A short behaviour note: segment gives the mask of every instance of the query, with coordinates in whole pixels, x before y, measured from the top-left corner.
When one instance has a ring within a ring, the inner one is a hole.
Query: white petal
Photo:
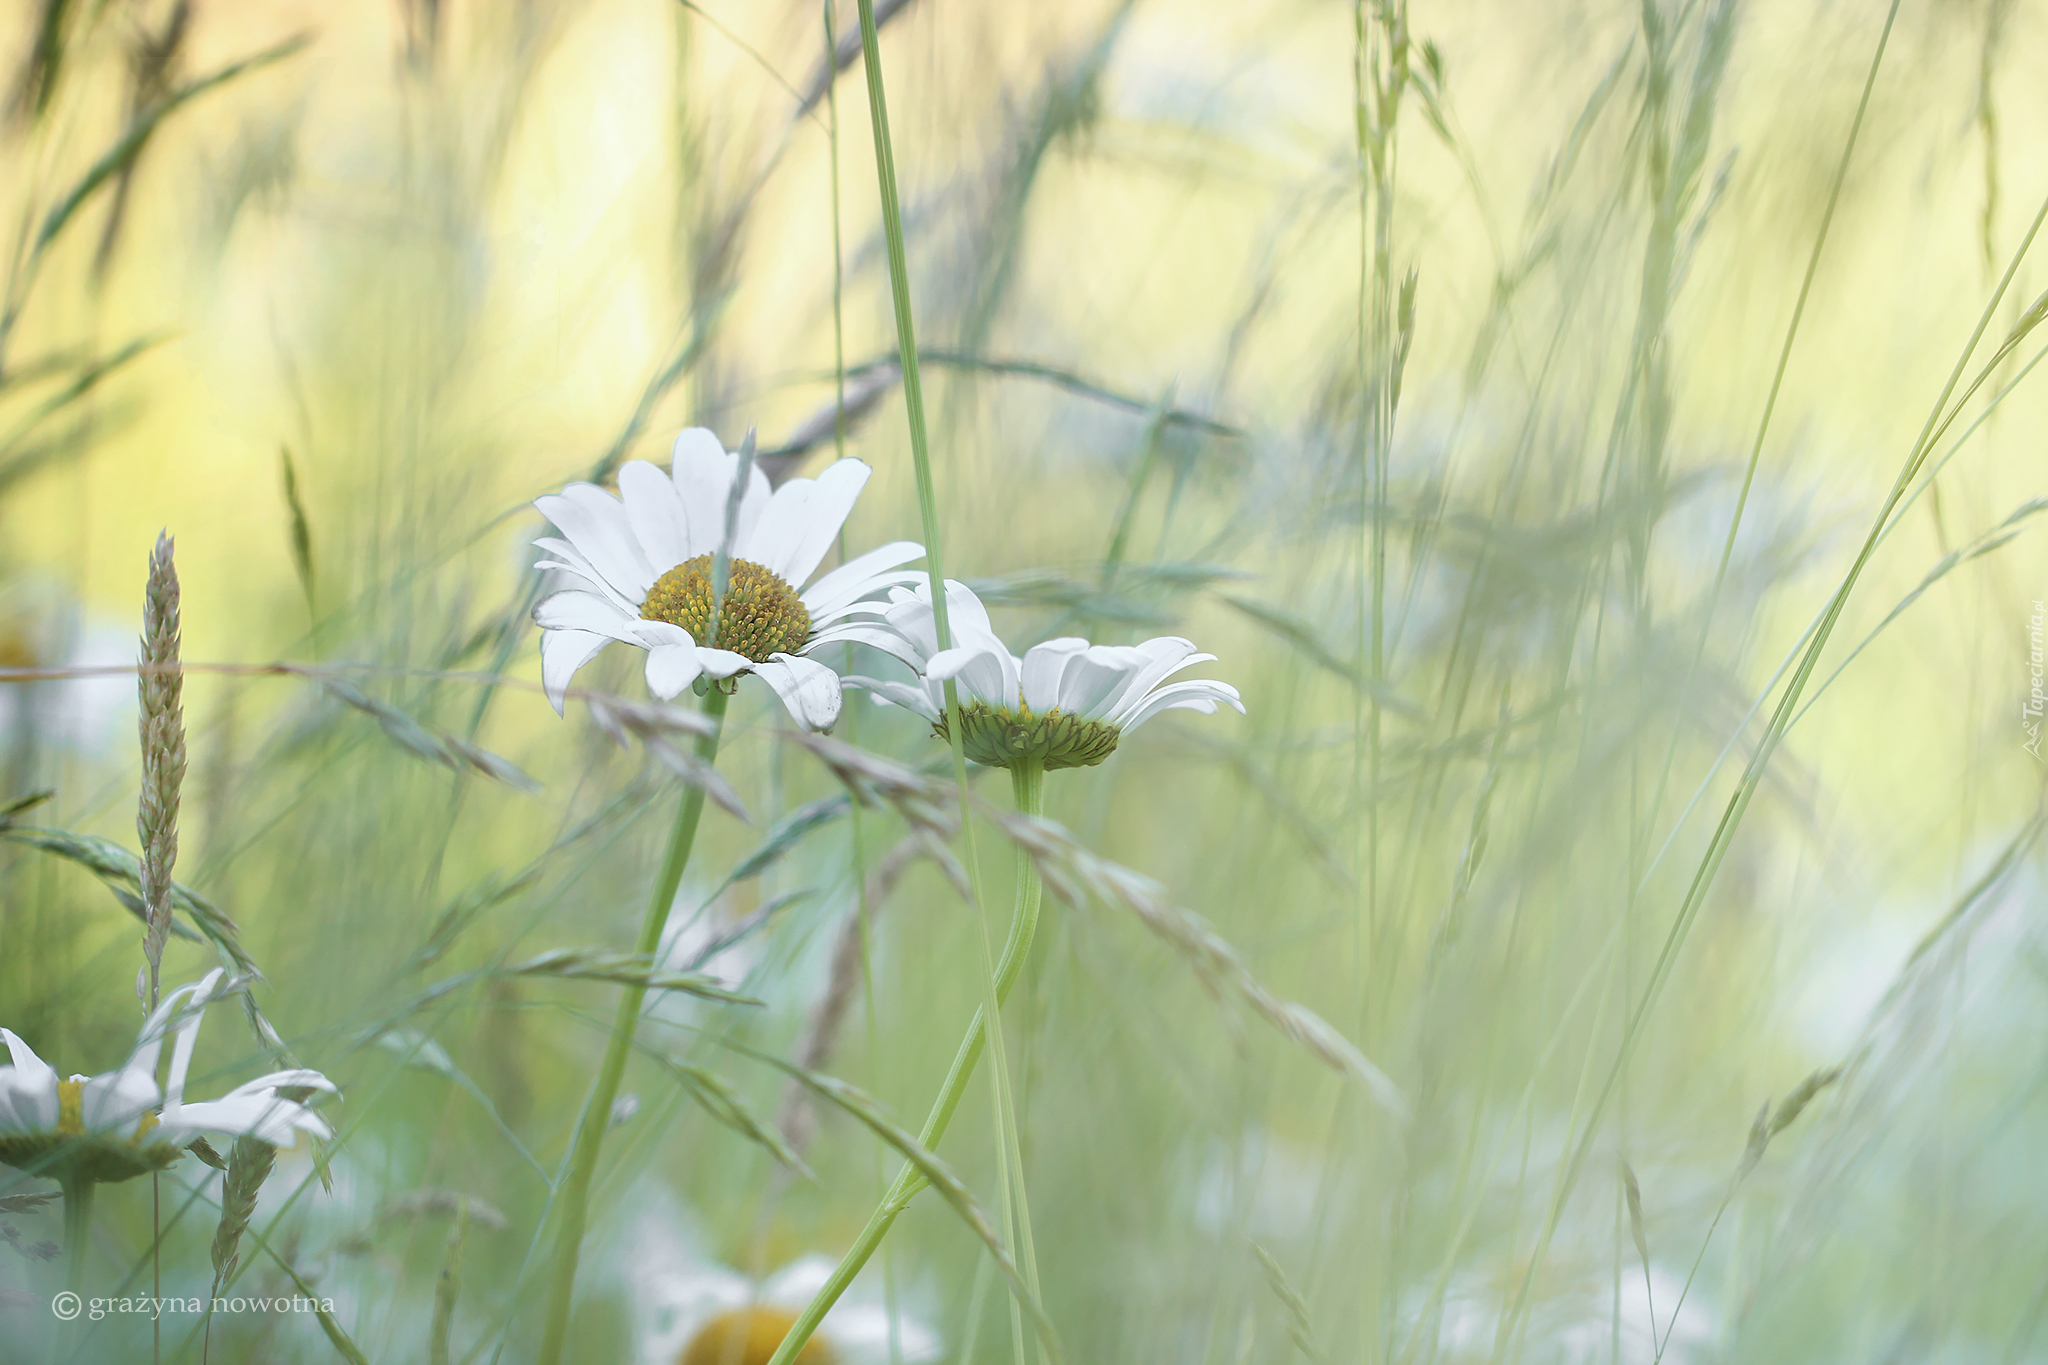
[[[850,642],[864,644],[886,653],[904,663],[914,671],[920,671],[923,659],[901,636],[881,625],[860,621],[847,621],[816,633],[801,651],[806,655],[814,655],[831,645]]]
[[[1214,661],[1214,655],[1197,652],[1191,641],[1178,637],[1156,637],[1134,647],[1144,659],[1134,670],[1125,690],[1106,710],[1103,718],[1114,724],[1120,724],[1123,717],[1131,713],[1168,677],[1198,663]]]
[[[646,679],[650,692],[664,700],[671,699],[693,683],[702,670],[695,644],[667,644],[649,648],[646,666]]]
[[[10,1030],[0,1028],[0,1040],[4,1040],[10,1054],[13,1070],[18,1079],[27,1080],[32,1079],[39,1085],[45,1076],[53,1087],[58,1078],[55,1070],[42,1060],[24,1040]]]
[[[317,1115],[303,1106],[269,1092],[167,1108],[157,1130],[175,1143],[204,1132],[254,1137],[278,1147],[291,1144],[297,1131],[306,1131],[321,1139],[331,1137],[331,1130]]]
[[[850,675],[842,679],[843,685],[855,687],[868,691],[878,703],[893,705],[912,711],[931,721],[937,721],[941,710],[924,687],[898,682]]]
[[[813,731],[829,731],[839,716],[842,697],[839,677],[834,671],[812,660],[778,652],[767,662],[755,666],[752,671],[774,689],[795,721]]]
[[[147,1076],[153,1089],[162,1039],[174,1015],[189,997],[204,1001],[210,997],[215,985],[224,974],[224,969],[216,968],[199,981],[181,985],[165,995],[143,1025],[136,1045],[122,1070]],[[179,1031],[182,1038],[188,1029],[196,1033],[198,1021],[196,1011],[194,1017],[183,1021]]]
[[[542,665],[544,691],[559,716],[564,712],[565,694],[574,674],[591,661],[612,640],[608,636],[593,632],[565,628],[544,631],[541,638]]]
[[[224,972],[217,968],[193,986],[180,988],[181,992],[187,991],[202,1002],[200,1008],[193,1009],[179,1026],[165,1094],[169,1102],[175,1102],[182,1094],[198,1032],[204,1017],[204,1002],[210,997],[215,984]],[[156,1054],[151,1048],[147,1062],[147,1068],[153,1089]],[[181,993],[174,992],[162,1005],[166,1006]]]
[[[871,595],[863,599],[848,600],[829,609],[809,611],[813,630],[818,630],[831,623],[857,613],[881,617],[886,615],[887,605]],[[864,584],[866,594],[877,594],[885,589],[914,585],[925,576],[914,569],[876,574]]]
[[[533,541],[534,545],[547,551],[547,555],[537,561],[535,567],[542,570],[557,570],[565,572],[586,585],[588,589],[614,602],[623,613],[638,614],[640,599],[628,599],[613,586],[567,541],[556,537],[543,537]]]
[[[887,625],[901,635],[923,660],[938,652],[933,614],[927,596],[921,593],[907,593],[897,590],[890,593],[891,602],[882,616]]]
[[[715,551],[722,533],[725,503],[737,457],[727,454],[718,439],[708,428],[686,429],[676,439],[672,460],[672,480],[685,514],[688,533],[687,558]]]
[[[580,483],[568,485],[561,494],[536,498],[534,506],[560,529],[576,550],[624,597],[633,601],[643,600],[656,575],[639,546],[622,505],[608,493],[592,484]]]
[[[81,1087],[81,1115],[86,1131],[104,1131],[130,1128],[147,1112],[154,1110],[162,1099],[153,1076],[142,1072],[124,1069],[99,1075],[86,1080]]]
[[[751,542],[763,518],[772,495],[766,476],[757,464],[749,468],[746,489],[738,512],[733,540],[735,546]],[[724,506],[721,502],[719,534],[723,535]]]
[[[1127,734],[1157,714],[1169,709],[1193,709],[1210,715],[1216,711],[1218,701],[1228,704],[1243,714],[1244,709],[1235,688],[1223,683],[1206,680],[1191,680],[1171,684],[1153,693],[1119,725],[1120,732]]]
[[[12,1066],[0,1069],[0,1132],[46,1132],[55,1128],[59,1117],[58,1076],[54,1069],[40,1059],[26,1043],[10,1030],[0,1029],[0,1040],[4,1040],[12,1059]]]
[[[725,452],[715,435],[705,428],[691,428],[678,435],[672,460],[672,478],[685,511],[690,534],[689,557],[717,551],[723,539],[727,506],[738,464],[738,455]],[[738,514],[733,542],[735,546],[748,544],[771,495],[765,476],[757,465],[750,470]]]
[[[633,642],[647,649],[675,645],[695,648],[696,641],[689,631],[672,623],[637,618],[632,624]]]
[[[1089,642],[1078,637],[1063,637],[1039,643],[1027,651],[1020,666],[1020,685],[1024,704],[1041,714],[1059,705],[1061,677],[1071,660],[1089,647]]]
[[[643,621],[620,610],[614,602],[595,594],[568,589],[543,599],[534,607],[534,621],[545,630],[566,630],[598,634],[631,643],[642,643]]]
[[[760,1286],[760,1298],[764,1303],[802,1309],[829,1280],[835,1267],[830,1259],[816,1253],[810,1253],[790,1263],[767,1278]]]
[[[928,658],[939,652],[936,621],[928,585],[921,584],[911,591],[892,591],[885,619]],[[951,647],[971,646],[995,638],[984,607],[970,589],[954,580],[946,580]]]
[[[735,538],[733,557],[747,559],[760,564],[793,585],[801,580],[792,580],[786,571],[786,563],[790,559],[809,516],[809,509],[816,491],[816,482],[810,479],[792,478],[773,491],[760,517],[751,525],[747,534]]]
[[[647,461],[628,461],[620,468],[619,481],[625,512],[642,551],[657,575],[689,559],[689,528],[683,505],[672,480]]]
[[[800,585],[810,577],[832,546],[872,471],[863,461],[848,458],[834,462],[815,481],[792,479],[776,490],[750,542],[762,551],[745,556],[765,565],[793,585]],[[801,486],[800,496],[789,496]]]
[[[1001,642],[990,637],[933,655],[926,668],[927,677],[938,682],[954,680],[963,701],[980,700],[1005,709],[1016,708],[1019,698],[1015,662]]]
[[[753,666],[752,661],[737,652],[705,647],[700,647],[697,651],[698,660],[705,674],[715,679],[723,679],[750,670]]]
[[[916,542],[896,541],[859,555],[825,574],[801,594],[801,599],[815,621],[832,614],[844,605],[860,599],[874,590],[873,581],[890,571],[923,557],[925,548]]]
[[[974,592],[963,583],[948,579],[945,584],[949,627],[954,634],[977,633],[993,637],[995,633],[985,606]]]
[[[232,1099],[288,1087],[309,1088],[339,1094],[338,1087],[322,1073],[308,1068],[296,1068],[269,1073],[238,1086],[222,1099]]]
[[[1148,659],[1139,651],[1128,647],[1092,646],[1068,664],[1062,675],[1058,706],[1064,713],[1092,719],[1103,715],[1124,696],[1131,677]]]
[[[819,1333],[830,1342],[834,1359],[846,1365],[925,1365],[943,1358],[940,1340],[930,1327],[899,1311],[892,1331],[886,1306],[843,1299],[828,1312]]]

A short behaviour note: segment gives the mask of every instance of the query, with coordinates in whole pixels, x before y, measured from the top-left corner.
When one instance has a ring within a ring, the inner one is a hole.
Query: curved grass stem
[[[877,1249],[897,1217],[926,1183],[914,1165],[906,1163],[883,1197],[862,1232],[785,1337],[769,1365],[789,1365],[813,1335],[828,1312]],[[997,1006],[1007,999],[1027,957],[1037,926],[1044,891],[1036,866],[1020,848],[1013,917],[994,979]],[[928,1150],[936,1149],[956,1111],[989,1038],[987,1011],[978,1008],[918,1140]],[[1026,815],[1042,814],[1044,770],[1041,762],[1023,761],[1011,770],[1017,808]]]
[[[624,986],[608,1045],[595,1085],[583,1111],[573,1143],[570,1170],[562,1191],[562,1213],[550,1283],[547,1312],[538,1359],[542,1365],[558,1365],[563,1353],[589,1195],[602,1142],[636,1031],[646,993],[645,985]],[[706,796],[702,786],[686,786],[665,856],[644,919],[636,951],[652,961],[692,851]],[[695,741],[696,756],[707,765],[715,759],[729,697],[715,685],[704,697],[703,710],[715,727]]]
[[[1012,1141],[1014,1117],[1001,1031],[986,1025],[999,1019],[1001,1005],[1020,970],[1037,918],[1036,872],[1026,873],[1034,890],[1027,897],[1021,877],[1018,905],[1000,963],[993,959],[987,937],[972,820],[960,709],[955,683],[949,678],[942,686],[969,882],[969,909],[976,919],[984,998],[921,1135],[926,1148],[934,1147],[949,1123],[985,1046],[992,1052],[999,1140],[1006,1204],[1023,1246],[1029,1246],[1022,1176]],[[858,10],[894,315],[938,645],[949,649],[952,643],[935,491],[910,295],[901,208],[894,163],[873,0],[859,0]],[[783,1340],[769,1365],[789,1365],[881,1242],[895,1218],[923,1181],[908,1167],[891,1186],[859,1238]],[[1019,777],[1017,790],[1022,798],[1026,779]]]

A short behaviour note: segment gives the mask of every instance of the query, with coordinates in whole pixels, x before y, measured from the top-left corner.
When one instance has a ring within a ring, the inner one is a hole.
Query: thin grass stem
[[[623,987],[607,1050],[573,1141],[571,1163],[561,1202],[561,1218],[538,1360],[544,1365],[557,1365],[563,1355],[589,1195],[600,1150],[647,994],[644,984]],[[692,852],[705,801],[702,785],[686,785],[667,850],[647,907],[636,951],[651,960],[659,948],[661,937]],[[695,754],[705,765],[715,761],[729,697],[714,685],[704,698],[703,711],[715,728],[695,741]]]
[[[943,554],[907,268],[903,226],[873,0],[859,0],[861,36],[891,289],[937,641],[942,650],[952,643],[943,567]],[[991,954],[984,917],[957,688],[949,678],[943,689],[972,904],[983,961],[984,1000],[925,1127],[924,1144],[934,1148],[950,1119],[985,1043],[990,1049],[998,1094],[999,1132],[1009,1092],[1008,1071],[1000,1025],[1000,1006],[1021,965],[1030,939],[1027,931],[1020,946],[1016,919],[1000,966]],[[877,1247],[903,1206],[919,1187],[915,1169],[907,1164],[856,1242],[786,1335],[769,1365],[789,1365]],[[1015,1178],[1021,1195],[1021,1172],[1012,1171],[1014,1156],[1004,1141],[1005,1181]]]

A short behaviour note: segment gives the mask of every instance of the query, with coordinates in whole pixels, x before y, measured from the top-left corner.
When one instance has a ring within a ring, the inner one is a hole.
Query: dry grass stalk
[[[1253,975],[1233,947],[1197,916],[1170,904],[1157,882],[1087,851],[1059,824],[1021,814],[976,798],[981,813],[1034,861],[1048,889],[1067,903],[1083,908],[1091,895],[1108,904],[1122,905],[1189,961],[1213,995],[1234,994],[1276,1030],[1364,1088],[1386,1111],[1405,1119],[1408,1103],[1390,1079],[1332,1025],[1304,1006],[1272,995]],[[864,804],[887,803],[911,826],[911,834],[966,899],[969,895],[966,873],[943,842],[957,827],[952,786],[872,753],[824,736],[790,732],[787,738],[815,755]]]
[[[899,841],[867,875],[862,900],[847,912],[836,938],[826,990],[814,1008],[797,1059],[800,1066],[809,1071],[822,1070],[830,1060],[862,981],[862,945],[905,871],[916,858],[927,851],[925,838],[915,833]],[[788,1083],[777,1125],[792,1149],[799,1153],[806,1151],[816,1129],[816,1111],[807,1088],[793,1079]]]
[[[700,713],[664,703],[637,701],[611,695],[584,693],[593,722],[623,748],[629,748],[631,739],[639,739],[649,754],[686,783],[703,788],[706,795],[741,822],[751,821],[735,789],[716,767],[676,744],[679,737],[697,738],[714,732],[716,724]]]
[[[142,851],[139,880],[146,923],[144,946],[148,977],[147,1002],[153,1010],[159,995],[161,959],[172,921],[171,888],[178,848],[177,829],[180,795],[187,759],[181,702],[183,673],[180,664],[180,590],[174,563],[172,538],[161,532],[151,555],[145,598],[138,683],[140,706],[139,730],[143,772],[137,827]]]
[[[1275,997],[1251,972],[1234,948],[1197,915],[1170,904],[1157,882],[1087,851],[1059,824],[981,803],[982,813],[1035,862],[1046,885],[1057,897],[1080,909],[1091,895],[1107,904],[1122,905],[1189,962],[1213,996],[1235,995],[1279,1032],[1361,1086],[1387,1111],[1405,1120],[1409,1107],[1397,1086],[1354,1045],[1325,1020],[1301,1004]]]

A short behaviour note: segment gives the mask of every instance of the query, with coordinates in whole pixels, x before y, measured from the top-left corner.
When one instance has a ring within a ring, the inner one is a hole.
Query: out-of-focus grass
[[[1277,993],[1312,1005],[1390,1073],[1413,1111],[1402,1125],[1224,1001],[1116,907],[1051,904],[1008,1026],[1045,1301],[1075,1360],[1634,1360],[1667,1359],[2034,1359],[2047,1295],[2039,1056],[2042,767],[2023,748],[2030,619],[2048,585],[2036,524],[1942,575],[1831,682],[1835,667],[1944,561],[2043,495],[2034,379],[2003,396],[1874,553],[1654,998],[1652,975],[1805,631],[1840,583],[2044,195],[2041,16],[2007,2],[1902,7],[1880,67],[1718,595],[1712,595],[1738,492],[1884,15],[1857,5],[1751,6],[1690,6],[1443,4],[1406,13],[1444,73],[1404,92],[1384,260],[1363,243],[1349,8],[1154,3],[901,9],[882,32],[923,339],[950,573],[995,582],[1013,636],[1189,634],[1244,693],[1250,716],[1159,721],[1100,768],[1054,778],[1048,813],[1210,921]],[[455,1359],[520,1358],[537,1271],[521,1267],[600,1046],[611,986],[485,973],[558,947],[626,947],[674,795],[661,771],[523,689],[449,673],[536,679],[525,500],[705,425],[776,448],[833,397],[832,205],[822,104],[797,115],[825,41],[814,6],[200,6],[165,57],[172,5],[63,6],[59,64],[4,127],[14,269],[0,357],[1,664],[122,662],[155,529],[177,533],[188,660],[319,664],[426,729],[501,753],[541,783],[536,794],[422,761],[366,715],[305,678],[193,673],[182,878],[234,914],[268,979],[257,995],[294,1050],[343,1084],[328,1192],[303,1148],[280,1159],[256,1224],[373,1361],[425,1356],[459,1195],[489,1207],[467,1225],[449,1335]],[[757,1274],[850,1240],[880,1187],[871,1137],[826,1111],[796,1180],[704,1100],[722,1083],[764,1124],[783,1111],[787,1078],[748,1053],[796,1054],[853,895],[850,821],[833,819],[704,912],[707,926],[803,891],[717,969],[767,1006],[667,1003],[600,1172],[577,1359],[631,1358],[655,1280],[688,1256]],[[135,924],[84,871],[10,846],[0,931],[0,1017],[66,1073],[111,1067],[131,1035]],[[905,1116],[921,1114],[980,995],[975,929],[930,864],[914,861],[876,912],[872,988],[823,1063]],[[55,787],[42,823],[130,840],[136,773],[125,684],[8,683],[8,791]],[[709,816],[683,919],[781,815],[838,790],[750,686],[721,761],[754,822]],[[978,1297],[973,1239],[937,1201],[915,1204],[887,1245],[893,1293],[949,1350],[1008,1355],[1000,1285]],[[890,356],[893,334],[856,69],[840,85],[845,356],[854,367]],[[1415,314],[1382,480],[1375,475],[1359,302],[1415,271]],[[901,396],[887,391],[848,444],[878,469],[848,535],[916,533]],[[305,33],[306,45],[179,104],[34,255],[48,214],[164,95]],[[212,1218],[191,1160],[165,1188],[164,1293],[204,1293]],[[312,1321],[215,1320],[214,1359],[329,1358]],[[147,1266],[150,1200],[139,1184],[103,1191],[98,1271]],[[856,703],[839,736],[918,765],[942,755],[918,724]],[[995,1142],[980,1086],[944,1152],[994,1208]],[[45,1265],[0,1250],[8,1341],[42,1333]],[[1756,1154],[1756,1111],[1835,1065],[1846,1070]],[[1992,314],[1974,373],[2043,287],[2031,253]],[[223,1009],[196,1070],[245,1077],[256,1048]],[[1997,367],[1949,434],[1960,435],[2034,355],[2038,334]],[[860,866],[883,865],[904,824],[864,812]],[[132,1357],[135,1322],[108,1319],[77,1359]],[[39,13],[24,6],[5,37],[11,72],[30,72]],[[590,685],[638,696],[635,661],[613,650]],[[306,534],[302,575],[280,465],[288,447]],[[1008,895],[1008,849],[981,841],[990,900]],[[166,980],[204,971],[211,950],[173,942]],[[166,1354],[197,1359],[191,1319],[165,1319]],[[245,1283],[289,1283],[252,1248]],[[55,1217],[0,1218],[33,1245]],[[1621,1163],[1640,1186],[1642,1265]]]

